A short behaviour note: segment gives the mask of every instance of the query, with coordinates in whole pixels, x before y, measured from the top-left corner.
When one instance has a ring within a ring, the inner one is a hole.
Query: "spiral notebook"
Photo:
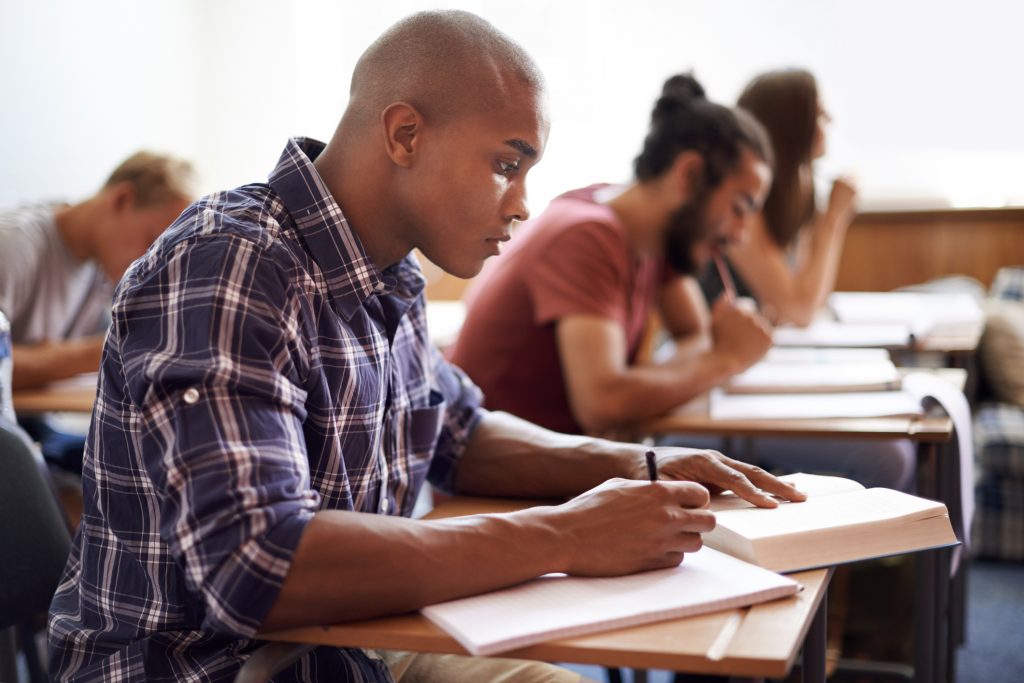
[[[518,586],[422,608],[424,616],[454,637],[472,655],[490,655],[550,640],[746,606],[791,595],[802,588],[793,580],[706,547],[686,557],[679,567],[610,578],[571,577],[560,574],[547,575]]]

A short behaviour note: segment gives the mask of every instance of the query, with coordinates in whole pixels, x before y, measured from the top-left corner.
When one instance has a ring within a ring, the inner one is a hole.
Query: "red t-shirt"
[[[506,411],[556,431],[577,433],[582,431],[570,410],[556,342],[555,322],[573,314],[592,314],[612,319],[625,330],[629,363],[633,361],[641,343],[645,325],[663,280],[663,258],[636,255],[628,244],[624,228],[611,208],[594,200],[594,193],[604,186],[597,185],[561,195],[538,217],[524,224],[514,234],[506,253],[490,261],[466,293],[467,315],[456,343],[449,350],[449,358],[464,370],[484,392],[487,408]]]

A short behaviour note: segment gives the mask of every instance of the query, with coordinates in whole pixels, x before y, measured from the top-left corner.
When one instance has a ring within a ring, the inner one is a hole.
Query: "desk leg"
[[[914,558],[915,565],[914,610],[914,662],[913,666],[915,683],[935,683],[934,659],[936,654],[934,649],[936,626],[936,619],[934,598],[936,591],[935,583],[937,559],[935,551],[919,552]]]
[[[938,577],[939,551],[926,551],[915,554],[914,619],[914,683],[934,683],[938,682],[936,667],[937,660],[941,655],[936,650],[939,612],[936,597],[940,590]],[[918,447],[918,494],[923,497],[941,500],[941,489],[939,485],[939,453],[936,445],[921,443]]]
[[[827,613],[827,591],[824,592],[803,644],[801,675],[802,683],[825,683],[826,677]]]
[[[952,575],[952,551],[948,549],[920,552],[915,556],[916,578],[914,596],[914,683],[945,683],[953,673],[953,658],[949,653],[955,646],[957,636],[952,622],[957,620],[952,614],[956,609],[951,609],[951,597],[955,599]],[[957,463],[947,452],[944,456],[936,444],[918,444],[918,494],[924,497],[946,502],[951,514],[959,513],[959,506],[951,503],[959,500],[959,491],[952,490],[960,478],[949,469]]]

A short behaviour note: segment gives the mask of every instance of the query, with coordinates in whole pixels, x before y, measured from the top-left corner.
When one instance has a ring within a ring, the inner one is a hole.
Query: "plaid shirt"
[[[251,640],[274,602],[306,525],[318,508],[409,515],[425,477],[444,488],[453,480],[454,466],[482,412],[479,392],[462,373],[443,361],[427,338],[421,275],[412,256],[382,272],[369,259],[312,164],[323,143],[298,139],[290,141],[268,182],[208,196],[192,205],[129,271],[118,287],[84,464],[85,510],[69,561],[49,611],[50,672],[60,681],[229,681],[258,642]],[[275,680],[389,681],[382,662],[361,650],[318,648]]]

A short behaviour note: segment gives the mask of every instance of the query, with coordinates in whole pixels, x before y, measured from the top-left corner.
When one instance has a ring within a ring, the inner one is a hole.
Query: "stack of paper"
[[[519,586],[427,607],[421,612],[453,637],[473,655],[487,655],[528,646],[543,641],[745,606],[795,594],[801,587],[791,579],[704,547],[699,552],[687,555],[679,567],[619,577],[593,578],[548,575]]]
[[[977,331],[984,322],[984,314],[980,306],[971,295],[964,293],[910,292],[835,292],[829,296],[829,305],[839,321],[850,324],[907,324],[920,336],[949,336]]]
[[[886,417],[920,415],[922,411],[920,400],[903,391],[872,391],[825,393],[753,394],[729,394],[719,388],[710,392],[709,411],[710,417],[717,420],[808,419]]]
[[[842,354],[821,355],[819,362],[812,362],[813,350],[804,357],[794,353],[787,358],[785,354],[767,357],[744,372],[732,377],[723,389],[728,393],[827,393],[862,391],[886,391],[900,388],[900,376],[895,366],[888,357],[844,359]],[[862,351],[858,349],[822,349],[822,351]]]
[[[914,340],[923,331],[913,327],[910,323],[895,322],[877,323],[849,323],[820,319],[815,321],[806,327],[780,326],[774,330],[773,341],[776,346],[821,347],[863,347],[904,348],[912,344]]]

